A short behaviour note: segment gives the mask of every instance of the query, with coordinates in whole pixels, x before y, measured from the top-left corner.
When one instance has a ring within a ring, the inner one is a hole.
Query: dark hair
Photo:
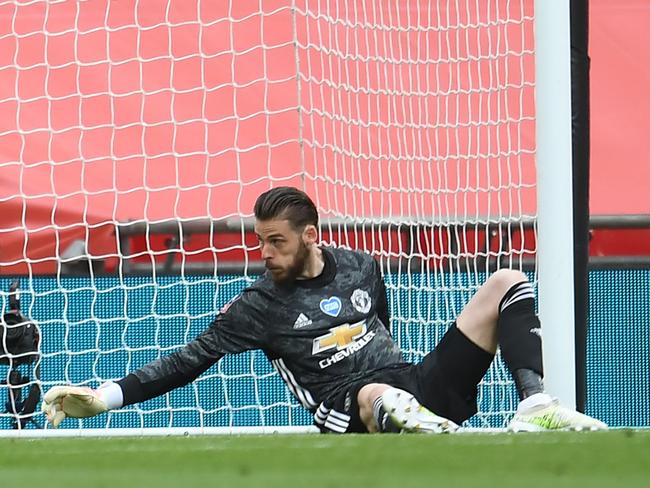
[[[254,208],[254,212],[256,219],[263,221],[274,219],[285,219],[289,221],[294,229],[300,229],[308,225],[318,226],[318,212],[313,202],[306,193],[296,188],[283,186],[274,188],[263,193],[257,198]]]

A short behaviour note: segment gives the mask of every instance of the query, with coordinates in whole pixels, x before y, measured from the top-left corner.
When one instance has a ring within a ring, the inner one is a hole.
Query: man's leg
[[[380,432],[384,430],[384,424],[386,420],[385,416],[385,412],[379,410],[382,406],[378,405],[378,402],[381,402],[381,396],[384,391],[388,390],[392,386],[382,383],[373,383],[364,386],[360,389],[357,396],[357,400],[359,407],[359,414],[360,418],[370,433]]]
[[[359,416],[370,433],[385,432],[393,433],[402,432],[433,433],[446,433],[455,431],[458,427],[455,423],[450,420],[435,414],[420,404],[411,393],[384,383],[373,383],[364,386],[358,391],[357,402],[359,406]]]
[[[522,272],[511,270],[499,270],[492,275],[469,302],[457,320],[457,328],[473,342],[486,351],[494,353],[498,344],[501,350],[502,356],[514,379],[520,400],[520,404],[514,417],[509,426],[510,430],[552,430],[559,429],[596,430],[608,428],[605,424],[573,410],[564,407],[544,392],[543,381],[541,330],[540,323],[535,313],[534,289]]]
[[[458,317],[456,324],[459,330],[475,344],[494,355],[499,343],[503,357],[515,381],[520,400],[543,391],[542,378],[543,374],[541,344],[541,327],[534,308],[534,291],[526,276],[519,271],[503,269],[496,272],[483,284]]]
[[[524,274],[518,271],[504,269],[496,272],[483,284],[457,318],[456,327],[465,339],[457,334],[449,336],[453,346],[439,344],[433,354],[427,356],[418,368],[428,377],[431,372],[451,377],[445,380],[450,389],[454,387],[465,395],[470,385],[474,389],[499,346],[502,356],[513,376],[521,402],[514,418],[510,425],[511,430],[586,429],[606,429],[606,424],[561,406],[544,392],[542,379],[543,375],[540,324],[534,310],[534,290]],[[411,394],[400,390],[394,391],[386,384],[369,384],[360,389],[358,397],[361,417],[370,432],[379,430],[377,419],[386,412],[386,406],[377,402],[391,403],[391,408],[397,407],[404,418],[407,411],[426,412],[433,421],[440,423],[439,419],[446,420],[420,405]],[[469,369],[459,376],[459,371],[466,365],[469,356],[474,357],[476,371]],[[431,396],[438,396],[443,392],[427,391],[426,385],[421,393],[431,401]],[[475,349],[457,357],[454,351],[468,349],[470,342]],[[442,415],[451,415],[441,410]]]
[[[484,358],[480,357],[480,370],[477,374],[457,376],[460,369],[465,369],[468,357],[456,357],[459,350],[465,351],[466,347],[458,350],[458,337],[454,336],[454,348],[445,347],[441,353],[445,356],[434,360],[430,366],[426,358],[420,366],[431,374],[430,368],[442,368],[442,372],[453,371],[456,379],[464,385],[457,385],[465,394],[468,387],[465,383],[472,383],[471,388],[475,389],[478,376],[484,372],[496,351],[498,340],[499,303],[510,288],[515,284],[527,280],[522,272],[507,270],[500,270],[493,274],[470,301],[458,318],[455,326],[470,342],[487,353]],[[381,383],[366,384],[357,395],[360,417],[370,433],[385,430],[381,423],[386,420],[387,412],[383,404],[383,396],[391,386]],[[399,394],[387,394],[387,400],[392,404],[390,408],[407,408],[420,411],[418,405],[409,405],[411,399]],[[439,396],[441,392],[425,389],[424,395],[428,397]],[[438,422],[447,420],[426,409]],[[448,430],[455,430],[456,424],[448,420],[449,424]],[[394,428],[388,423],[388,429]],[[471,381],[468,376],[474,377]],[[472,351],[472,356],[477,355]]]

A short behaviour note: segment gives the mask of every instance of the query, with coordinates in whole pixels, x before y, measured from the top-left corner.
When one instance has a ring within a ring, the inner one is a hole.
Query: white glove
[[[66,386],[56,386],[52,388],[43,396],[42,409],[48,420],[55,429],[66,417],[81,418],[91,417],[107,411],[109,407],[107,403],[106,393],[110,390],[120,389],[121,388],[112,382],[95,390],[88,387]],[[112,408],[119,405],[110,405]],[[119,395],[121,398],[121,389]]]

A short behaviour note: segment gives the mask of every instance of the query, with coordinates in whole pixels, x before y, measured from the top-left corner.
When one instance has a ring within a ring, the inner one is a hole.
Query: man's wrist
[[[101,385],[96,391],[99,397],[104,403],[108,410],[116,409],[123,406],[123,393],[121,387],[116,383],[110,381]]]

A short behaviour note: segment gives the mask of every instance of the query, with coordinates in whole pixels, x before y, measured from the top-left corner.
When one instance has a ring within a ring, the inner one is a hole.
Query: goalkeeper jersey
[[[385,287],[378,264],[371,256],[362,252],[336,248],[322,248],[324,263],[323,272],[317,277],[282,285],[274,283],[268,272],[224,307],[210,326],[193,341],[170,355],[162,357],[138,370],[118,382],[122,388],[125,405],[155,397],[192,381],[225,355],[261,348],[291,391],[304,407],[314,412],[320,403],[335,395],[353,383],[382,369],[403,362],[401,351],[390,336],[388,310]]]

